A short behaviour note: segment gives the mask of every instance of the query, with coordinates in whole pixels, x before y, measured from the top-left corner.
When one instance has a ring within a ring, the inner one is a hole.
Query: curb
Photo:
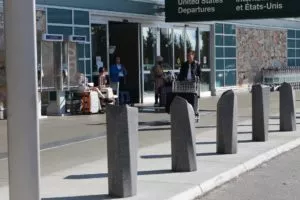
[[[170,198],[167,200],[183,200],[181,199],[189,200],[193,200],[199,198],[203,196],[207,193],[216,188],[236,178],[242,174],[249,171],[270,160],[274,158],[299,146],[300,146],[300,138],[292,141],[270,150],[247,161],[231,169],[212,178],[188,190]]]

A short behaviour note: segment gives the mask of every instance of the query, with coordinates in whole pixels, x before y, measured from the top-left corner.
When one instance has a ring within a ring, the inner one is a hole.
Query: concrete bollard
[[[195,141],[195,121],[194,110],[192,106],[184,99],[178,96],[174,98],[171,104],[171,109],[170,107],[171,115],[171,138],[172,160],[172,171],[177,172],[189,172],[196,171],[197,169]]]
[[[114,197],[121,198],[130,197],[136,195],[137,191],[137,162],[138,140],[138,109],[127,106],[116,106],[108,105],[106,117],[107,117],[107,143],[108,165],[108,175],[109,195]]]
[[[217,107],[217,153],[222,154],[233,154],[237,153],[237,100],[236,96],[232,90],[227,90],[229,91],[224,92],[218,102]]]
[[[295,131],[296,129],[296,124],[295,105],[295,96],[294,91],[291,85],[287,83],[283,83],[280,88],[279,90],[280,92],[280,131]]]
[[[267,86],[258,84],[259,85],[253,85],[252,88],[252,140],[255,141],[267,141],[268,139],[268,131],[269,111],[270,90],[271,89]]]

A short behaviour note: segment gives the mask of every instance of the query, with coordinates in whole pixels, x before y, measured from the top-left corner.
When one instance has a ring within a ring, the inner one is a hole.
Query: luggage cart
[[[179,96],[185,99],[193,106],[195,114],[195,121],[198,122],[199,120],[199,114],[198,103],[200,96],[200,82],[198,77],[193,81],[179,81],[177,80],[173,81],[172,86],[172,92],[168,95],[166,105],[166,110],[169,114],[170,110],[170,105],[175,96]]]
[[[300,88],[300,67],[287,67],[283,68],[275,68],[262,69],[262,84],[267,85],[274,89],[275,90],[284,82],[291,84],[291,85],[295,90],[299,90]]]

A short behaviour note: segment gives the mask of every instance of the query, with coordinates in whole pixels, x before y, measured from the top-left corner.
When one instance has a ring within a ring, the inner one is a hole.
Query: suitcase
[[[82,100],[81,98],[82,104],[82,113],[85,114],[91,114],[98,113],[100,109],[100,104],[98,94],[99,93],[92,91],[88,92],[84,92],[82,95]]]
[[[172,86],[167,86],[166,88],[166,86],[162,88],[160,96],[160,106],[162,107],[166,105],[167,103],[167,94],[172,92]]]
[[[176,96],[179,96],[185,99],[191,104],[194,109],[195,113],[198,113],[198,97],[196,93],[167,93],[166,106],[165,106],[167,114],[168,113],[170,113],[170,106],[173,100]]]

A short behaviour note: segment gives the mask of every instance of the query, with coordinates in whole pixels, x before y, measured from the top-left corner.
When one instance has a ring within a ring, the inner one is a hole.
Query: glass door
[[[200,56],[199,60],[201,63],[201,69],[200,86],[200,90],[204,92],[210,91],[210,82],[211,70],[209,61],[210,56],[209,51],[210,53],[210,32],[208,31],[199,31],[199,56]]]
[[[157,48],[158,30],[156,27],[142,27],[142,62],[143,82],[143,91],[144,89],[143,95],[143,99],[145,103],[151,101],[151,97],[152,98],[154,103],[154,81],[151,74],[151,70],[154,66],[156,61],[157,52]]]
[[[91,25],[92,35],[92,67],[93,73],[92,71],[93,77],[93,81],[97,87],[98,83],[98,76],[99,68],[102,67],[106,67],[108,71],[109,66],[108,59],[108,41],[107,37],[108,33],[107,24],[93,24]]]

